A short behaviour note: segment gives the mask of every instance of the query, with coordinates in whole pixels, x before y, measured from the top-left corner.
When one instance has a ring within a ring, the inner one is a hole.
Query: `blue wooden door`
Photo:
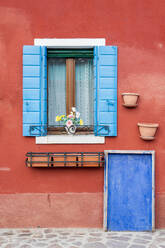
[[[107,195],[107,229],[113,231],[151,231],[153,227],[153,220],[152,211],[153,207],[152,192],[153,181],[152,162],[152,154],[121,154],[115,153],[113,154],[109,153],[107,159],[108,164],[107,167],[107,184],[108,188]]]

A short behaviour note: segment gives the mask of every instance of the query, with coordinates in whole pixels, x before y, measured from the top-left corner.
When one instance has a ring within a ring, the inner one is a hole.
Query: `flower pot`
[[[36,155],[38,156],[33,155],[33,157],[28,157],[27,160],[27,166],[30,167],[48,167],[48,163],[50,167],[51,165],[50,157],[49,159],[48,156]]]
[[[140,135],[140,137],[145,140],[152,140],[156,137],[154,137],[158,127],[159,127],[159,124],[155,123],[138,123],[137,126],[138,124]]]
[[[71,135],[75,134],[76,130],[76,126],[74,125],[70,125],[72,126],[67,127],[69,126],[65,126],[65,129],[68,134]]]
[[[52,156],[53,166],[54,167],[76,167],[77,165],[78,157],[77,159],[77,154],[75,153],[76,154],[72,153],[74,154],[67,154],[67,156],[66,156],[63,154],[55,154]]]
[[[123,106],[128,107],[136,107],[138,104],[137,103],[139,96],[139,94],[135,93],[122,93],[123,100],[124,102]]]
[[[83,163],[83,167],[103,167],[104,163],[104,157],[102,154],[99,158],[98,155],[92,154],[85,154],[87,155],[83,156],[83,160],[80,156],[79,158],[79,162],[81,167],[81,162],[83,162],[82,165]]]

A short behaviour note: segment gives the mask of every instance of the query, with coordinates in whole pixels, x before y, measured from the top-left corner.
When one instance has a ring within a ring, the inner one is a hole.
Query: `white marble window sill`
[[[105,142],[105,137],[96,136],[92,135],[48,135],[46,136],[36,137],[36,144],[104,144]]]

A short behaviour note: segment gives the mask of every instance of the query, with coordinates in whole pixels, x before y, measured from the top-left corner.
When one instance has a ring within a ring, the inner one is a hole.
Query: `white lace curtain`
[[[61,125],[61,122],[55,122],[55,117],[58,115],[66,114],[66,62],[65,58],[49,58],[48,61],[48,125],[50,126],[57,125]],[[93,94],[94,89],[93,80],[93,60],[88,58],[75,58],[75,96],[76,109],[80,112],[80,116],[84,123],[84,125],[93,125],[93,101],[94,103]]]
[[[64,58],[49,58],[48,61],[48,125],[55,125],[59,126],[60,124],[59,122],[55,122],[55,117],[58,115],[66,114],[66,62]]]
[[[93,101],[94,103],[93,96],[93,87],[94,89],[93,82],[93,60],[88,58],[77,58],[75,64],[75,68],[76,94],[76,108],[80,113],[84,123],[84,125],[93,125]]]

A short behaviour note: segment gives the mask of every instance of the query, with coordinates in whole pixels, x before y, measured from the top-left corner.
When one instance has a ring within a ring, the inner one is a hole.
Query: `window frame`
[[[53,38],[43,39],[38,38],[34,39],[34,45],[37,46],[44,46],[48,48],[76,48],[93,48],[96,46],[106,46],[106,42],[105,38],[87,38],[83,39],[75,38],[63,39]],[[85,135],[73,135],[75,136],[67,135],[57,135],[53,134],[55,135],[49,135],[42,137],[43,136],[37,137],[36,138],[36,144],[104,144],[105,142],[105,137],[103,136],[96,136],[93,134],[89,135],[83,134]]]
[[[50,58],[64,58],[66,63],[66,115],[69,115],[72,110],[72,106],[73,108],[75,106],[76,96],[75,87],[76,89],[76,77],[75,73],[76,69],[76,59],[81,58],[88,58],[92,59],[93,64],[94,62],[94,54],[93,48],[88,49],[88,50],[83,48],[79,49],[59,49],[59,55],[58,53],[58,49],[55,49],[55,50],[47,48],[47,61],[49,57]],[[55,134],[65,134],[66,132],[64,126],[54,127],[48,124],[47,128],[48,134],[52,135]],[[94,133],[94,128],[93,124],[88,126],[82,126],[77,127],[76,133],[79,134],[90,134]],[[49,123],[49,104],[47,104],[47,114],[48,121]],[[49,97],[49,86],[47,89],[47,94]],[[49,78],[47,78],[47,82],[49,83]],[[48,69],[48,62],[47,64],[47,71]],[[49,100],[47,98],[47,103],[48,103]]]

